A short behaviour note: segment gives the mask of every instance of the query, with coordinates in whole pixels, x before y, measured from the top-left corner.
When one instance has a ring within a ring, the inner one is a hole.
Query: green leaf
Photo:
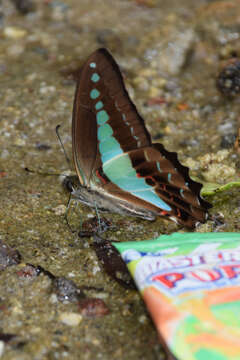
[[[215,183],[205,182],[195,177],[192,177],[194,180],[203,184],[203,186],[201,190],[201,196],[211,196],[216,194],[216,193],[225,191],[235,187],[240,187],[240,181],[233,181],[223,185]]]

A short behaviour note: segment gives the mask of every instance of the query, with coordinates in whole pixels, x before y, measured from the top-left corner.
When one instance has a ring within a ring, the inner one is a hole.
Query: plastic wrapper
[[[164,235],[152,240],[137,242],[114,243],[127,265],[144,300],[156,326],[161,340],[178,360],[240,360],[240,233],[175,233],[171,235]]]

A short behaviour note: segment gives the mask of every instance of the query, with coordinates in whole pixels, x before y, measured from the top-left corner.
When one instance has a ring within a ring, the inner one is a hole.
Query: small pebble
[[[165,42],[163,38],[161,42],[152,43],[145,52],[144,56],[147,62],[149,62],[149,67],[161,73],[167,73],[171,75],[176,75],[179,73],[186,62],[189,53],[193,47],[195,36],[194,32],[191,28],[183,30],[175,29],[171,34],[169,33]]]
[[[221,137],[221,141],[220,146],[222,148],[232,148],[234,145],[236,138],[236,134],[232,133],[228,133],[230,134],[226,134]]]
[[[7,245],[0,241],[0,270],[2,270],[9,266],[19,264],[21,261],[21,256],[19,252],[17,250],[13,249]]]
[[[101,271],[101,269],[97,263],[93,268],[92,271],[93,275],[96,275],[96,273]]]
[[[24,266],[17,272],[18,277],[21,278],[29,279],[37,277],[39,274],[38,268],[33,266],[29,264],[28,264]]]
[[[88,317],[92,317],[92,318],[105,316],[106,315],[109,313],[109,310],[105,304],[103,300],[95,298],[86,298],[79,301],[79,311],[83,316]]]
[[[228,60],[225,64],[223,64],[222,68],[218,75],[216,82],[217,87],[220,92],[224,95],[228,97],[232,97],[238,94],[240,94],[240,59],[234,58]]]
[[[5,346],[3,341],[0,341],[0,358],[2,356],[4,352],[4,348]]]
[[[25,15],[32,11],[34,11],[35,7],[34,1],[33,3],[32,0],[12,0],[17,10],[23,15]]]
[[[45,82],[44,82],[40,84],[42,85],[41,86],[39,90],[39,91],[41,95],[45,95],[50,93],[54,93],[56,91],[56,87],[54,86],[47,86]]]
[[[108,298],[109,296],[109,294],[107,293],[101,292],[103,293],[97,293],[96,298],[101,299],[103,300]]]
[[[53,304],[56,304],[58,301],[57,295],[55,294],[51,294],[50,298],[50,302]]]
[[[146,323],[147,319],[146,315],[141,315],[140,317],[139,315],[138,321],[142,324]]]
[[[67,279],[63,277],[57,277],[53,282],[54,289],[54,293],[56,293],[57,297],[60,302],[76,302],[84,295],[81,289],[78,288],[72,280]]]
[[[37,79],[37,75],[38,77],[37,73],[31,73],[26,76],[26,80],[27,82],[31,82]]]
[[[220,164],[214,163],[216,164],[210,164],[206,172],[203,172],[204,179],[209,182],[222,183],[226,182],[226,181],[231,179],[236,174],[236,170],[234,167],[228,166],[224,164]]]
[[[44,151],[51,149],[51,146],[47,144],[43,143],[39,143],[39,142],[35,145],[37,149],[37,150]]]
[[[207,153],[199,158],[201,167],[206,168],[209,166],[207,165],[214,163],[214,162],[219,163],[221,164],[224,160],[228,158],[229,154],[229,151],[225,149],[221,150],[217,151],[219,152],[213,153]],[[189,167],[189,164],[188,165]]]
[[[57,215],[64,215],[66,212],[66,206],[62,204],[63,205],[60,205],[52,209],[56,216]]]
[[[61,313],[59,319],[60,317],[60,321],[69,326],[78,326],[82,320],[82,315],[74,313],[70,313],[64,312],[65,313]]]
[[[5,27],[3,31],[3,33],[5,36],[5,37],[13,39],[19,39],[25,37],[27,33],[26,30],[20,28],[14,27]]]
[[[20,44],[15,44],[13,45],[8,47],[7,52],[9,56],[16,57],[20,56],[25,51],[25,47]]]
[[[25,146],[26,145],[26,141],[25,140],[21,138],[17,138],[14,142],[15,145],[18,146]]]

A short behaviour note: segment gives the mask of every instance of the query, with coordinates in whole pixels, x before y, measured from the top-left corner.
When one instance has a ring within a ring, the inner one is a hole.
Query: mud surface
[[[134,290],[126,290],[104,273],[91,246],[92,239],[80,238],[69,230],[64,219],[68,195],[61,185],[61,177],[57,175],[48,176],[47,173],[61,174],[69,170],[55,134],[56,125],[61,124],[60,134],[67,152],[71,158],[71,118],[73,97],[75,88],[74,72],[91,52],[100,47],[107,47],[117,60],[124,74],[130,94],[144,118],[154,141],[160,141],[168,150],[177,151],[182,162],[191,168],[192,174],[204,180],[221,184],[238,180],[240,165],[239,154],[233,147],[240,124],[239,110],[240,98],[238,94],[231,98],[222,95],[216,87],[216,79],[223,62],[233,57],[240,57],[240,5],[239,1],[145,0],[65,0],[11,1],[3,0],[0,11],[0,240],[10,247],[3,251],[0,278],[0,355],[4,360],[83,359],[105,359],[152,360],[165,358],[152,322],[138,293]],[[153,222],[107,215],[115,227],[104,234],[106,238],[119,241],[148,239],[158,235],[181,230],[179,226],[162,219]],[[213,205],[211,212],[213,218],[196,231],[239,231],[240,197],[238,187],[209,198]],[[106,308],[97,308],[94,316],[84,316],[77,301],[60,301],[52,280],[46,272],[36,273],[34,268],[25,263],[41,267],[55,276],[72,280],[77,288],[88,286],[84,296],[100,299]],[[93,211],[80,205],[70,210],[71,227],[79,230],[80,222],[94,215]],[[25,172],[26,166],[36,173]]]

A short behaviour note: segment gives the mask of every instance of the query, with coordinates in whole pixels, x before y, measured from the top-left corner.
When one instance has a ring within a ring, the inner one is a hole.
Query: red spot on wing
[[[148,179],[151,179],[155,184],[155,179],[151,176],[147,176]]]
[[[180,219],[181,217],[181,213],[180,209],[177,208],[176,211],[177,209],[177,215]]]
[[[95,172],[97,176],[101,181],[102,182],[105,184],[107,183],[107,180],[103,177],[101,175],[99,171],[100,170],[96,170]]]
[[[143,178],[150,179],[155,183],[156,182],[153,176],[146,176],[139,174],[141,173],[136,173],[136,176],[139,178]]]

